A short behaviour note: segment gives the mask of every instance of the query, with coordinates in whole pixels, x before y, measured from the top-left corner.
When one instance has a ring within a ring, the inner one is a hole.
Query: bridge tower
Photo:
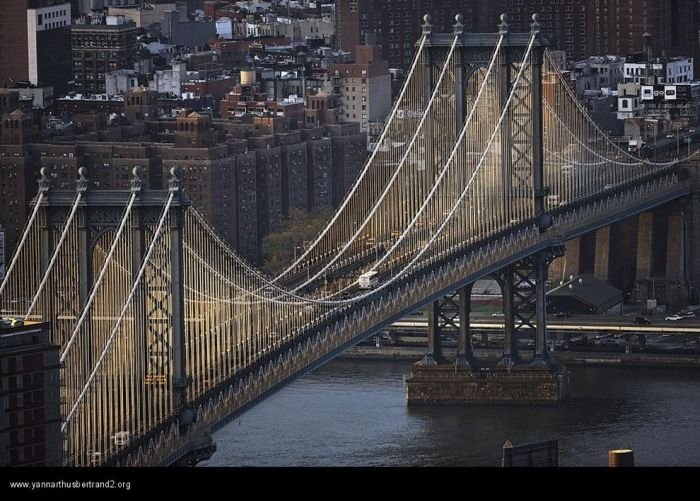
[[[546,212],[545,199],[549,191],[544,184],[543,89],[542,69],[545,50],[548,44],[542,34],[537,14],[533,15],[530,33],[510,33],[507,14],[502,14],[497,33],[468,33],[464,31],[461,15],[457,15],[453,33],[432,33],[429,15],[424,18],[423,32],[428,38],[429,51],[443,50],[450,45],[455,34],[459,34],[456,85],[458,128],[462,126],[467,115],[467,85],[488,63],[499,36],[504,35],[502,50],[498,99],[502,108],[511,92],[521,62],[532,37],[534,41],[531,51],[532,65],[530,73],[531,99],[529,103],[517,103],[518,119],[505,121],[500,133],[501,159],[500,181],[503,192],[503,209],[507,214],[516,203],[532,204],[539,232],[546,232],[552,225],[552,217]],[[497,373],[516,369],[521,373],[532,370],[555,374],[556,369],[547,349],[545,288],[550,263],[565,252],[562,243],[521,258],[493,274],[501,286],[504,304],[505,339],[502,357],[492,372]],[[429,308],[428,351],[422,361],[417,364],[408,380],[409,402],[449,400],[470,400],[472,382],[467,379],[458,384],[448,383],[442,395],[426,395],[420,387],[424,376],[450,366],[452,371],[477,371],[481,368],[474,357],[469,321],[472,284],[468,284],[453,293],[433,302]],[[442,352],[441,337],[450,331],[458,333],[458,348],[455,363],[448,363]],[[521,357],[520,342],[525,339],[535,339],[531,357]],[[562,392],[555,391],[554,400],[558,400]],[[504,391],[501,386],[496,392]]]
[[[161,240],[167,239],[162,248],[154,253],[164,266],[160,269],[155,266],[149,267],[135,289],[128,321],[133,330],[127,330],[133,338],[129,340],[137,368],[133,384],[157,395],[170,397],[173,413],[180,416],[181,427],[193,413],[187,406],[187,382],[185,345],[183,232],[185,211],[192,204],[180,187],[180,171],[172,169],[167,190],[143,190],[143,170],[140,166],[133,169],[130,189],[105,191],[91,189],[87,169],[81,166],[76,190],[82,196],[77,203],[75,191],[52,189],[48,172],[44,168],[39,183],[43,196],[38,214],[40,229],[39,249],[42,275],[49,269],[51,257],[67,225],[73,208],[77,204],[72,224],[78,236],[66,238],[68,250],[76,263],[65,273],[53,273],[36,312],[51,323],[53,342],[65,348],[78,319],[88,302],[97,278],[97,272],[125,217],[125,208],[133,195],[134,199],[122,239],[129,242],[123,246],[128,254],[119,264],[128,275],[123,281],[130,286],[136,280],[150,244],[154,239],[162,217],[167,230]],[[90,321],[91,311],[82,325],[92,334],[83,337],[75,349],[85,367],[94,367],[103,345],[91,338],[95,324]],[[119,297],[115,299],[110,326],[118,316],[124,299]],[[164,214],[164,207],[172,193],[168,214]],[[62,298],[58,302],[46,298]],[[63,415],[70,411],[70,402]]]

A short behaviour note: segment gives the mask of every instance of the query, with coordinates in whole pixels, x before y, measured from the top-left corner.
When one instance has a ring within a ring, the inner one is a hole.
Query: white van
[[[556,194],[552,194],[554,195],[548,195],[546,199],[546,201],[547,205],[552,206],[556,206],[563,205],[563,203],[560,197],[560,195]]]
[[[129,435],[130,435],[129,431],[118,431],[120,432],[115,432],[112,436],[113,441],[116,446],[123,446],[128,444],[129,440]]]
[[[360,276],[358,280],[358,284],[361,289],[371,289],[375,287],[378,283],[378,271],[370,271],[365,273]]]

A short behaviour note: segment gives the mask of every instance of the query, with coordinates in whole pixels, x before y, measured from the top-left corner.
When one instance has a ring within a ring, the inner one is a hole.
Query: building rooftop
[[[253,3],[246,1],[239,1],[234,4],[241,10],[244,10],[250,12],[261,12],[269,10],[271,7],[271,3],[261,1]]]
[[[620,290],[588,274],[583,274],[579,276],[564,282],[564,283],[548,292],[546,296],[565,297],[572,297],[579,301],[600,311],[604,311],[618,304],[622,299],[622,294]]]
[[[42,324],[40,322],[29,320],[23,320],[18,317],[11,316],[9,317],[0,317],[0,329],[6,330],[4,329],[16,330],[22,327],[28,327]]]
[[[580,65],[589,64],[602,64],[619,63],[627,61],[624,56],[612,55],[605,55],[601,56],[597,55],[595,56],[591,56],[586,59],[579,61],[575,63],[576,66]]]
[[[294,104],[304,104],[305,102],[304,98],[294,94],[291,95],[278,101],[279,104],[287,105]]]
[[[106,18],[82,18],[76,19],[71,27],[72,31],[85,31],[98,30],[102,31],[106,30],[113,31],[121,31],[125,30],[136,29],[136,24],[134,21],[125,19],[124,16],[106,16]]]
[[[648,64],[661,65],[675,62],[690,61],[694,58],[687,56],[672,56],[670,57],[655,57],[648,60],[629,61],[625,64],[634,65],[642,65]]]
[[[158,41],[154,41],[144,45],[148,51],[152,54],[159,54],[164,51],[172,50],[176,45],[166,44],[162,43]]]
[[[0,317],[0,350],[6,353],[12,350],[18,350],[25,349],[34,345],[48,343],[48,332],[45,328],[47,324],[45,323],[33,321],[25,321],[18,318],[10,317]]]
[[[123,101],[124,99],[122,95],[115,95],[109,96],[105,94],[84,95],[78,92],[77,94],[65,96],[57,99],[63,101],[93,101],[97,102],[114,101]]]

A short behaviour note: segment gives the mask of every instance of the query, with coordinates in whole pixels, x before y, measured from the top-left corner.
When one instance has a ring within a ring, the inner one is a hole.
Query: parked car
[[[535,341],[530,339],[518,339],[517,342],[517,346],[520,348],[533,348],[535,345]]]
[[[571,316],[569,312],[565,311],[556,312],[554,316],[557,318],[568,318]]]
[[[683,318],[682,316],[675,314],[673,315],[672,315],[665,317],[665,320],[669,321],[673,321],[682,320]]]
[[[130,437],[130,431],[119,431],[112,434],[112,440],[116,446],[123,446],[128,444]]]
[[[23,326],[24,324],[24,320],[20,318],[16,317],[8,317],[4,318],[0,317],[0,327],[16,327]]]
[[[394,337],[393,337],[391,332],[384,330],[385,331],[381,331],[379,335],[381,340],[389,344],[393,344],[394,340]]]
[[[651,320],[647,319],[648,318],[641,316],[639,316],[635,318],[634,323],[640,325],[647,325],[651,324]]]
[[[503,317],[505,316],[503,312],[496,312],[492,314],[491,317]]]

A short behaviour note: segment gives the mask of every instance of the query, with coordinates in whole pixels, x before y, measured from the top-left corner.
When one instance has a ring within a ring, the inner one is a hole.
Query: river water
[[[411,370],[409,362],[335,360],[275,394],[215,434],[218,450],[205,466],[499,466],[503,444],[508,438],[514,445],[545,440],[559,439],[559,461],[561,466],[606,466],[608,449],[634,448],[636,466],[700,466],[700,372],[695,370],[571,367],[571,399],[562,405],[550,407],[500,406],[435,406],[407,407],[402,377]]]

